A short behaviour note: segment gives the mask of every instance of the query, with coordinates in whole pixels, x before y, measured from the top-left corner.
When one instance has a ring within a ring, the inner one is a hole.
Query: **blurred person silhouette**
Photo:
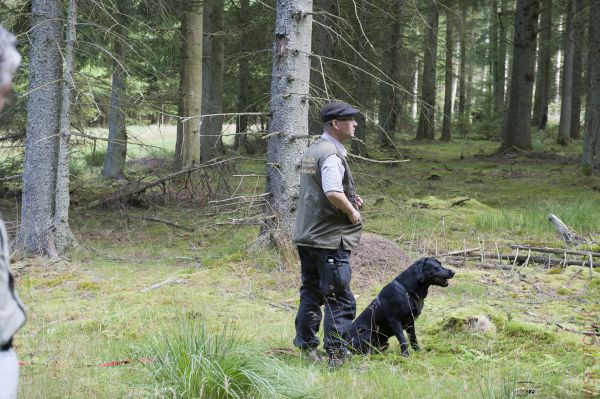
[[[25,322],[26,317],[23,305],[15,291],[15,281],[9,267],[10,259],[10,254],[8,236],[0,214],[0,399],[14,399],[17,395],[18,374],[19,368],[17,356],[12,347],[13,337]],[[4,96],[10,91],[12,84],[12,78],[21,61],[21,57],[16,48],[16,40],[14,36],[0,25],[0,111],[4,103]]]

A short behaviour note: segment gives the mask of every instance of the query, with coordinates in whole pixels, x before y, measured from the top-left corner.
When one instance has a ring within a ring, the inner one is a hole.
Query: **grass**
[[[298,371],[274,357],[265,355],[244,341],[224,324],[222,330],[213,333],[209,332],[204,322],[185,320],[176,325],[175,329],[171,326],[166,328],[166,332],[161,333],[149,343],[133,351],[133,357],[152,360],[144,364],[156,383],[148,392],[156,392],[160,396],[179,398],[238,399],[261,397],[262,398],[306,398],[311,396],[304,382],[298,378]]]
[[[528,204],[518,209],[495,209],[476,215],[474,219],[474,226],[479,231],[492,231],[512,229],[519,233],[534,234],[544,234],[553,233],[553,227],[547,220],[549,214],[557,214],[568,225],[577,231],[586,231],[590,232],[600,225],[600,213],[597,209],[598,201],[590,198],[561,201],[548,200]]]
[[[478,269],[470,265],[459,268],[450,288],[433,288],[416,325],[423,351],[404,359],[394,338],[387,353],[369,356],[355,356],[347,366],[329,373],[324,365],[308,364],[291,345],[300,282],[297,264],[286,264],[276,252],[254,246],[258,227],[215,225],[214,220],[226,221],[227,214],[208,220],[204,208],[179,203],[176,207],[153,205],[148,208],[71,208],[71,226],[83,245],[58,264],[45,259],[21,259],[14,263],[19,291],[28,308],[29,321],[14,340],[20,359],[30,364],[21,368],[20,398],[125,398],[174,397],[197,391],[204,381],[215,381],[216,390],[224,388],[224,375],[249,380],[235,372],[245,367],[259,377],[256,383],[239,383],[246,397],[274,397],[261,381],[284,386],[281,391],[316,398],[507,398],[511,397],[580,398],[584,387],[583,336],[555,327],[557,323],[579,331],[584,328],[586,311],[599,313],[600,274],[572,266],[558,269],[529,266],[519,274]],[[600,220],[599,180],[581,175],[577,162],[564,162],[581,150],[579,142],[557,152],[551,143],[538,137],[535,148],[564,158],[490,157],[499,143],[458,139],[449,144],[399,141],[400,150],[412,161],[393,167],[356,162],[352,168],[361,194],[365,200],[365,229],[393,238],[414,259],[423,255],[481,245],[491,250],[510,251],[508,243],[530,243],[552,246],[562,245],[546,219],[549,212],[555,213],[579,232],[598,241]],[[73,202],[84,205],[111,189],[95,175],[98,167],[84,166],[77,178]],[[482,334],[446,327],[448,319],[488,314],[498,329],[494,334]],[[231,335],[231,358],[203,363],[198,353],[224,354],[214,350],[214,341]],[[387,281],[372,281],[362,290],[354,290],[360,312]],[[241,194],[261,193],[265,183],[260,178],[231,181]],[[170,136],[140,129],[137,136],[149,144],[171,148]],[[18,220],[18,202],[9,198],[0,200],[1,213],[9,222]],[[148,356],[163,361],[145,364],[133,362],[113,367],[98,367],[100,363]],[[192,233],[142,219],[154,215],[197,229]],[[264,174],[263,162],[246,159],[237,167],[244,173]],[[461,206],[450,206],[457,197],[471,198]],[[276,372],[282,379],[264,377]],[[372,151],[375,158],[390,156]],[[442,179],[429,180],[434,173]],[[82,157],[92,150],[82,149]],[[264,387],[266,394],[255,393]]]

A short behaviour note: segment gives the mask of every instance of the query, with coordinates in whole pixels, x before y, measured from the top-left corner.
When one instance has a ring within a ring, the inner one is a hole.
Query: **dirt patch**
[[[352,266],[353,274],[352,283],[353,287],[361,290],[369,288],[375,284],[381,285],[390,281],[398,274],[409,266],[413,262],[410,258],[395,242],[373,233],[363,233],[359,246],[353,251],[352,258]]]

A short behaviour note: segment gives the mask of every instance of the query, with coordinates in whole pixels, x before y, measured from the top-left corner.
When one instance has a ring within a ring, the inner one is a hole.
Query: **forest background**
[[[418,397],[578,397],[597,394],[598,346],[581,340],[597,336],[599,280],[594,265],[600,222],[600,32],[594,25],[600,9],[594,0],[317,1],[113,1],[5,0],[0,6],[1,23],[17,35],[24,62],[14,82],[12,100],[0,113],[0,208],[15,244],[14,264],[31,319],[15,344],[24,363],[21,395],[28,397],[391,397],[406,393]],[[299,279],[296,257],[288,241],[297,193],[296,165],[312,134],[319,134],[318,109],[330,99],[341,99],[363,110],[350,151],[360,193],[365,199],[366,236],[355,256],[353,287],[361,310],[387,281],[421,255],[436,255],[460,269],[452,288],[435,290],[417,329],[423,332],[424,352],[402,360],[395,345],[385,354],[354,359],[348,367],[332,374],[300,357],[290,345]],[[579,233],[574,243],[555,234],[547,218],[553,212]],[[539,256],[509,246],[550,247],[581,252]],[[493,327],[484,331],[470,328],[473,320],[489,319]],[[111,364],[114,359],[149,359],[154,361]],[[106,361],[116,368],[96,367]]]

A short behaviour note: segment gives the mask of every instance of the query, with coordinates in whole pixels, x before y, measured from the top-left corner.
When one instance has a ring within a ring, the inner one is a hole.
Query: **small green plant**
[[[135,357],[152,359],[145,365],[155,382],[155,391],[169,394],[179,398],[233,399],[254,398],[306,398],[310,396],[298,372],[277,359],[263,354],[245,342],[226,325],[215,333],[209,331],[204,321],[182,321],[175,331],[169,330],[161,332],[152,342],[135,350]]]

